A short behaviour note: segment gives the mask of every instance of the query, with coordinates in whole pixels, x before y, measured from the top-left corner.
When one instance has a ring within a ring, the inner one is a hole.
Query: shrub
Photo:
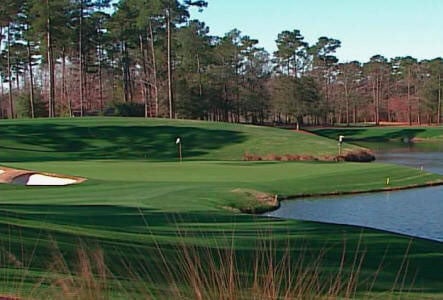
[[[16,107],[16,111],[17,117],[22,118],[32,117],[32,114],[30,102],[30,93],[27,92],[19,94],[15,101]],[[34,97],[34,117],[48,117],[48,110],[46,104],[43,100],[40,93],[35,92]]]
[[[106,109],[104,114],[107,116],[111,116],[132,117],[144,117],[145,115],[145,109],[144,104],[140,103],[126,102],[128,103],[114,102],[108,107]]]
[[[357,151],[346,153],[343,157],[345,161],[362,162],[370,162],[375,160],[375,156],[371,153],[367,151],[361,150],[363,151]]]

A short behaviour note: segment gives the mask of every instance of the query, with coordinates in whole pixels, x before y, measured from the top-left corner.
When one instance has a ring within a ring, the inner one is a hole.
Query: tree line
[[[222,36],[211,35],[207,26],[201,21],[190,18],[190,10],[202,10],[209,4],[205,1],[146,0],[3,0],[0,6],[0,75],[2,83],[0,94],[0,118],[113,115],[201,119],[215,121],[286,124],[347,124],[363,122],[440,123],[443,63],[442,58],[419,60],[409,56],[391,58],[375,55],[366,62],[340,62],[334,54],[342,45],[338,39],[322,36],[311,46],[299,30],[283,30],[276,38],[276,51],[271,54],[259,46],[259,41],[234,29]]]

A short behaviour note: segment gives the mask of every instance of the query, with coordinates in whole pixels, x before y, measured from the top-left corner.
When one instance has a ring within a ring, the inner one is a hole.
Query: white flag
[[[181,140],[179,137],[176,139],[176,144],[180,144]]]

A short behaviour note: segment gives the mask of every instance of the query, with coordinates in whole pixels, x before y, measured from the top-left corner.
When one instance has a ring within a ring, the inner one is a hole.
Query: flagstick
[[[177,137],[176,142],[177,146],[178,144],[179,160],[181,164],[182,161],[182,153],[181,138],[179,137]]]

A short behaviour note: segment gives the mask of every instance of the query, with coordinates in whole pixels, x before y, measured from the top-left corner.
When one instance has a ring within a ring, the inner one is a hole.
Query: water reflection
[[[292,219],[318,221],[332,223],[362,226],[380,229],[408,235],[431,239],[443,242],[443,186],[415,189],[400,191],[344,196],[338,196],[282,201],[280,209],[265,215]],[[435,151],[429,152],[424,151],[423,148],[408,147],[386,151],[380,151],[377,156],[378,161],[402,164],[423,169],[435,173],[443,174],[443,153]],[[443,149],[442,145],[437,145]]]
[[[427,153],[412,151],[402,151],[404,152],[381,153],[377,155],[377,161],[382,162],[386,162],[399,164],[422,169],[426,171],[438,174],[443,174],[443,154],[440,152],[425,152]]]

